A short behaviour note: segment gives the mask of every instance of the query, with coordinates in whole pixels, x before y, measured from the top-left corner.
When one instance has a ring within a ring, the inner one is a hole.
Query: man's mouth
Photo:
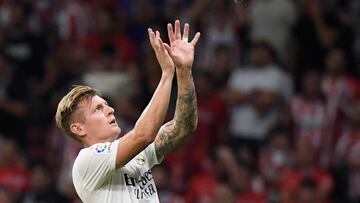
[[[109,122],[109,124],[113,125],[111,124],[116,124],[116,119],[115,118],[113,119]]]

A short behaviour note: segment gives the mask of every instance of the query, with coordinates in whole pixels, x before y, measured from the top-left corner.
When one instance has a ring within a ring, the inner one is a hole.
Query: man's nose
[[[108,109],[108,115],[114,114],[114,109],[112,107],[108,106],[107,105]]]

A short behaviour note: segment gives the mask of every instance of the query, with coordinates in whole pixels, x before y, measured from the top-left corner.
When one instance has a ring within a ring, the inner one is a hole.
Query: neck
[[[330,72],[328,75],[329,77],[335,79],[339,78],[343,76],[343,73],[341,72]]]
[[[107,139],[103,139],[89,140],[82,140],[82,144],[84,148],[86,148],[98,143],[113,142],[114,140],[115,139],[110,139],[111,138]]]

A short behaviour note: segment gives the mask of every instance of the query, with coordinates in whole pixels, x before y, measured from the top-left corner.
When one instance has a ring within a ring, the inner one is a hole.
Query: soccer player
[[[74,163],[72,172],[74,186],[82,201],[86,203],[113,202],[121,202],[125,203],[134,202],[159,202],[157,192],[150,169],[155,165],[160,163],[168,152],[179,144],[197,128],[197,110],[195,90],[191,72],[194,58],[194,48],[200,36],[200,32],[196,34],[192,41],[188,43],[189,25],[185,24],[182,35],[180,29],[180,23],[177,19],[174,26],[168,23],[168,34],[170,45],[163,43],[158,31],[154,32],[150,29],[148,30],[151,45],[155,52],[162,71],[161,79],[150,102],[143,112],[131,131],[119,139],[117,138],[122,129],[117,125],[114,115],[114,111],[103,98],[99,96],[95,89],[85,86],[78,86],[74,88],[60,101],[56,114],[57,125],[73,138],[82,144],[84,148],[79,153]],[[178,85],[178,94],[174,118],[162,126],[168,107],[173,78],[175,71]]]

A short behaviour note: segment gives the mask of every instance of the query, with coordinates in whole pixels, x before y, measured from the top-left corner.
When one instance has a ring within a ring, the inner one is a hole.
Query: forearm
[[[196,96],[194,84],[191,73],[189,72],[183,72],[177,71],[178,89],[178,95],[175,112],[174,119],[166,124],[161,128],[157,137],[155,141],[156,153],[158,160],[160,160],[171,150],[184,141],[186,137],[192,133],[196,129],[197,123],[197,111]]]
[[[194,131],[197,125],[197,105],[195,88],[193,78],[191,72],[187,70],[177,69],[178,92],[178,98],[176,104],[174,119],[175,124],[177,124],[183,132],[180,136],[185,136]]]
[[[172,84],[173,78],[173,74],[165,74],[163,73],[160,81],[154,93],[152,98],[147,106],[136,123],[134,129],[136,133],[144,135],[149,136],[149,139],[154,139],[159,129],[165,118],[168,108],[169,103]]]

